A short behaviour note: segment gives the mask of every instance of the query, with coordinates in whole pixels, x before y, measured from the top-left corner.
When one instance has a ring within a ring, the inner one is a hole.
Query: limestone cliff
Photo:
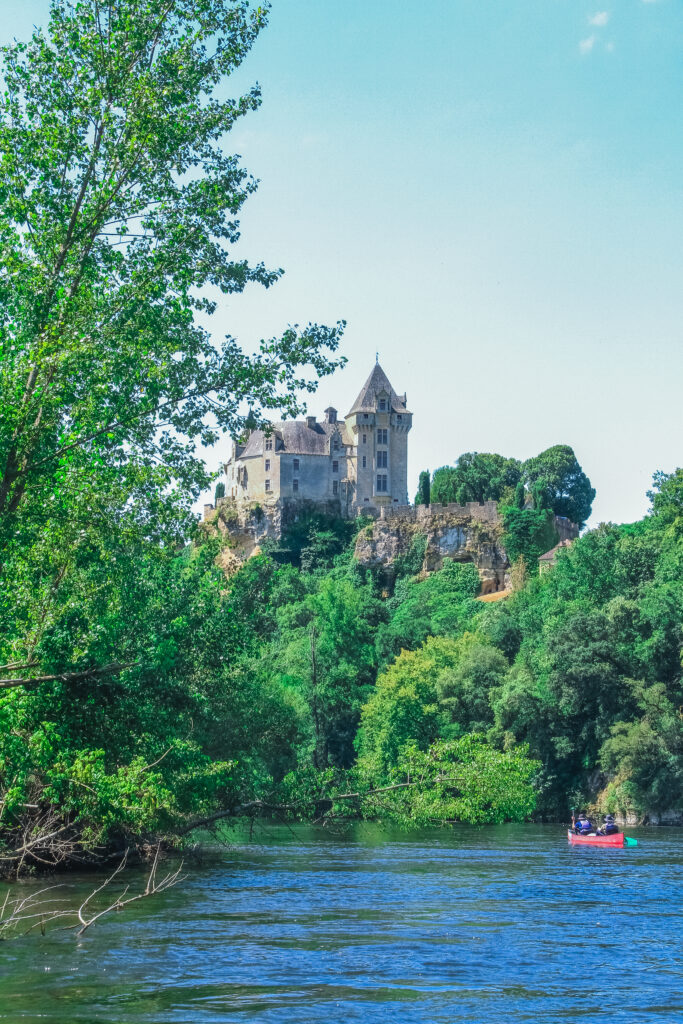
[[[509,563],[501,542],[502,526],[494,501],[482,504],[417,506],[383,510],[383,515],[359,533],[354,554],[360,564],[370,567],[382,566],[389,575],[396,560],[409,554],[417,537],[425,537],[422,571],[431,572],[440,569],[446,558],[475,564],[482,581],[482,594],[503,589]]]

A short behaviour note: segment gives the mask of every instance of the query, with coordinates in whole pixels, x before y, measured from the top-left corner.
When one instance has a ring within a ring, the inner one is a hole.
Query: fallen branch
[[[303,806],[319,805],[325,803],[331,806],[336,802],[358,799],[368,799],[380,794],[417,787],[424,784],[424,779],[420,778],[377,788],[371,788],[365,791],[349,792],[341,794],[322,794],[287,803],[275,803],[263,800],[255,800],[216,812],[201,819],[197,819],[175,833],[179,836],[183,836],[196,829],[209,827],[216,822],[226,818],[243,816],[255,810],[280,812],[299,809]],[[462,777],[450,776],[442,776],[431,780],[432,784],[455,783],[462,781]]]
[[[101,668],[95,668],[74,672],[68,672],[25,678],[8,678],[0,679],[0,688],[9,688],[37,683],[57,681],[70,682],[100,676],[119,674],[125,670],[132,667],[138,663],[113,663]]]
[[[66,922],[76,920],[70,927],[78,929],[75,935],[80,936],[104,916],[139,900],[159,894],[174,886],[184,879],[181,862],[177,869],[157,880],[157,872],[161,848],[158,844],[144,890],[128,897],[129,886],[112,902],[101,910],[88,915],[88,909],[93,900],[107,889],[127,865],[128,850],[123,856],[114,871],[84,899],[78,908],[65,907],[66,899],[50,897],[43,900],[44,894],[65,888],[65,884],[46,887],[26,896],[10,898],[11,893],[9,889],[0,908],[0,940],[28,925],[20,934],[26,934],[38,927],[44,935],[47,924],[57,921]]]

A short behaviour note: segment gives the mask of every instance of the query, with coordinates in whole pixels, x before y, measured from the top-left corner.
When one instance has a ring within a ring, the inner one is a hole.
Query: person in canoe
[[[604,821],[603,826],[597,830],[597,835],[610,835],[619,833],[619,829],[615,822],[613,814],[606,814]]]
[[[594,833],[595,831],[594,825],[585,813],[581,812],[572,824],[573,830],[577,835],[588,835]]]

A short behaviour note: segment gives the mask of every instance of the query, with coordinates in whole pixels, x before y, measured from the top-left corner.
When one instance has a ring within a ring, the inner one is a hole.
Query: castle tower
[[[346,430],[353,437],[356,454],[353,485],[354,493],[353,503],[358,511],[367,506],[404,505],[409,503],[407,487],[407,437],[412,425],[412,415],[407,409],[407,397],[397,395],[378,361],[345,419]]]

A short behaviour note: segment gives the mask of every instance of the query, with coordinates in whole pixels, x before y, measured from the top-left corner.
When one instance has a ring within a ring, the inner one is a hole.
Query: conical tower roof
[[[360,392],[347,416],[360,412],[374,412],[377,406],[377,397],[380,392],[386,392],[390,397],[390,408],[394,411],[402,413],[407,412],[405,395],[401,396],[397,395],[381,366],[377,361],[369,377]]]

